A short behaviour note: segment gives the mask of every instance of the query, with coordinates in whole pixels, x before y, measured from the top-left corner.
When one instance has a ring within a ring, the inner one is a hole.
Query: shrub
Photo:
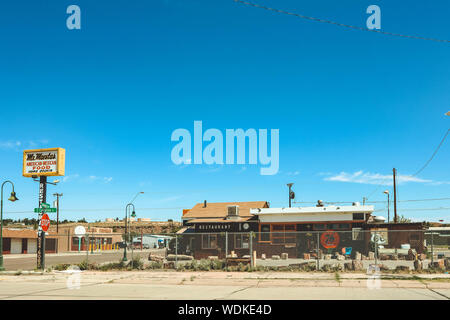
[[[130,269],[136,270],[142,270],[144,264],[140,257],[133,257],[133,259],[129,262],[127,267]]]
[[[82,262],[78,264],[78,266],[80,269],[81,270],[89,270],[89,264],[87,260],[83,260]]]
[[[55,269],[53,270],[62,271],[67,270],[69,268],[70,264],[58,264],[53,267]]]
[[[153,261],[148,265],[147,265],[146,269],[162,269],[163,267],[163,263],[160,261]]]

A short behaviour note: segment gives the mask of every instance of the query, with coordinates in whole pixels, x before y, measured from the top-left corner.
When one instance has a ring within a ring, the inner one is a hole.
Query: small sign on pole
[[[50,224],[50,220],[49,216],[45,213],[42,215],[41,222],[41,226],[43,231],[46,232],[48,231]]]

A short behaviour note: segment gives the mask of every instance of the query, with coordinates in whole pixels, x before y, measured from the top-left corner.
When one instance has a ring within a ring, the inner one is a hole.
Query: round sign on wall
[[[82,226],[77,226],[74,231],[75,235],[80,236],[84,236],[86,232],[86,229]]]
[[[320,241],[323,247],[327,249],[334,248],[336,248],[338,245],[340,240],[339,235],[337,232],[331,231],[327,231],[321,234]]]
[[[41,218],[41,227],[44,232],[47,232],[49,228],[50,224],[50,219],[48,215],[44,213]]]

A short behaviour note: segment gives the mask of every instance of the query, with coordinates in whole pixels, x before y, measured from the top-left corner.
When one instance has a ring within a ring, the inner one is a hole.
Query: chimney
[[[207,206],[207,200],[204,200],[204,203],[203,208],[206,208]]]

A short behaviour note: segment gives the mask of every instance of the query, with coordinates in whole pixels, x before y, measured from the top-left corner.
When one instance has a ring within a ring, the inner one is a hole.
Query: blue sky
[[[371,201],[384,200],[383,189],[392,189],[391,185],[376,187],[396,167],[401,179],[398,191],[400,200],[450,197],[450,145],[448,140],[427,168],[413,181],[407,181],[429,158],[449,127],[450,117],[443,116],[450,108],[450,44],[388,36],[304,20],[238,4],[231,0],[75,1],[19,1],[4,2],[0,14],[0,103],[2,124],[0,138],[0,178],[14,180],[20,201],[6,204],[6,218],[34,217],[32,210],[38,203],[38,184],[21,176],[21,153],[24,149],[40,147],[62,147],[66,149],[66,175],[57,187],[50,186],[48,193],[63,192],[61,218],[93,220],[123,216],[126,203],[139,191],[146,192],[135,201],[138,216],[157,220],[180,219],[182,210],[206,199],[211,202],[267,200],[274,206],[287,206],[287,182],[293,182],[298,201],[360,201],[371,193]],[[194,120],[201,120],[205,129],[280,129],[280,172],[271,176],[260,176],[258,165],[194,165],[176,166],[171,162],[170,153],[175,144],[169,140],[173,130],[184,127],[192,132]],[[254,0],[259,4],[362,27],[367,19],[366,8],[373,3],[381,7],[382,31],[450,39],[449,1],[334,1]],[[450,208],[450,201],[399,202],[399,213],[417,220],[450,220],[450,210],[401,210]],[[72,4],[80,5],[82,30],[67,30],[66,25],[66,7]],[[377,202],[376,209],[384,210],[386,206]]]

